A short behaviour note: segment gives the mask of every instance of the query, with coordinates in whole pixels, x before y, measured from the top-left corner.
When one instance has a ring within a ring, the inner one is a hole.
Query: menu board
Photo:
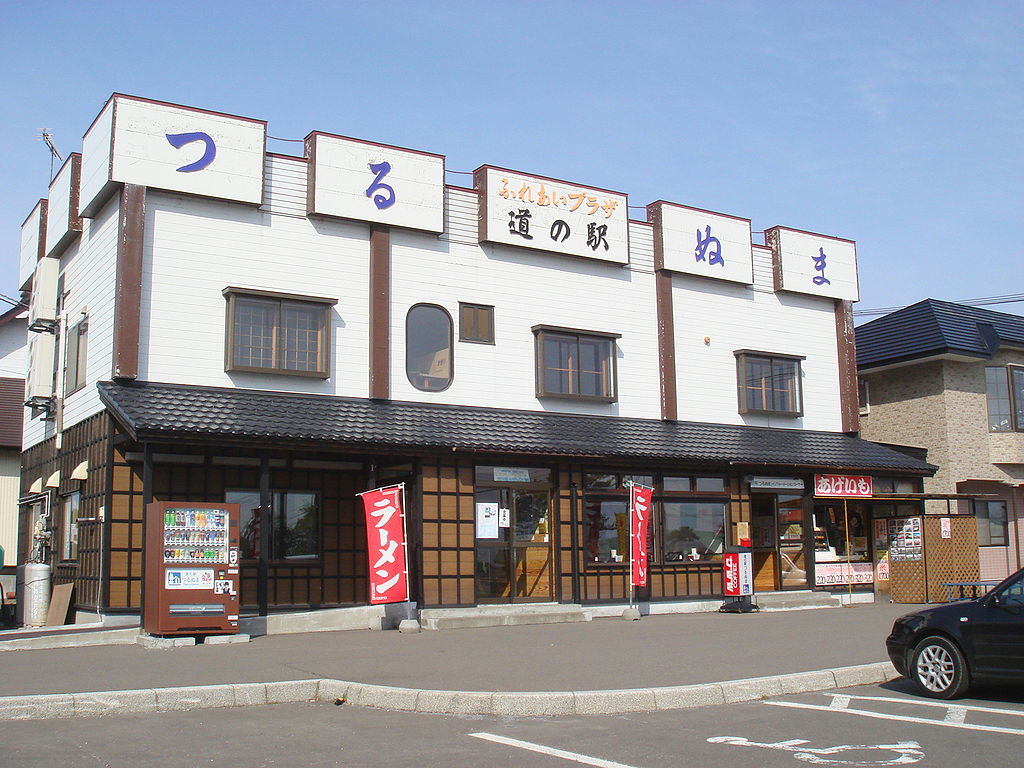
[[[920,561],[922,557],[922,522],[920,517],[890,519],[888,532],[890,545],[889,552],[889,559],[894,562],[907,561]]]
[[[228,517],[227,510],[199,508],[167,508],[164,513],[163,563],[228,563],[228,544],[227,539]]]

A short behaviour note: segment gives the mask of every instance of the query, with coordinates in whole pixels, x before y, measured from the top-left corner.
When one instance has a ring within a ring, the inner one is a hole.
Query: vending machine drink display
[[[154,502],[147,506],[147,514],[144,629],[154,635],[230,634],[238,631],[239,603],[239,505],[183,502]]]

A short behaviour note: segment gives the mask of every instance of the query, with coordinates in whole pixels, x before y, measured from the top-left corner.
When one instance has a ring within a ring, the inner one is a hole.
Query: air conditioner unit
[[[57,318],[58,290],[58,276],[60,263],[58,259],[44,257],[38,261],[33,278],[29,309],[29,330],[39,333],[54,333]]]
[[[33,416],[42,411],[44,418],[53,418],[55,403],[54,381],[55,367],[54,355],[56,340],[55,335],[50,333],[40,333],[30,338],[28,349],[28,366],[25,389],[25,405],[33,410]]]

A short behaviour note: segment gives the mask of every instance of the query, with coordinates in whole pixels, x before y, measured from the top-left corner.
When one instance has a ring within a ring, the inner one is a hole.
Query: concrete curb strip
[[[704,684],[632,689],[556,692],[488,692],[424,690],[325,679],[77,693],[0,697],[0,720],[60,718],[78,716],[135,713],[317,701],[334,702],[341,700],[350,705],[439,714],[492,715],[513,717],[609,714],[690,708],[756,700],[769,697],[885,682],[897,676],[895,670],[888,661],[840,668]]]

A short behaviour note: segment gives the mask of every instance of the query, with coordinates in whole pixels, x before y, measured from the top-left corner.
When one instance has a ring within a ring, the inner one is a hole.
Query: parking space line
[[[838,708],[825,705],[818,705],[793,702],[765,701],[763,703],[768,705],[836,713],[843,713],[884,720],[895,720],[953,728],[1020,735],[1024,735],[1024,730],[982,725],[978,725],[902,715],[889,714],[849,708]],[[891,701],[903,702],[905,700],[889,699]]]
[[[946,703],[934,701],[888,697],[827,694],[833,696],[833,700],[844,700],[848,703],[853,700],[868,701],[874,701],[906,704],[925,707],[950,708],[962,709],[966,712],[977,712],[1019,717],[1024,717],[1024,711],[1016,710],[1010,710],[988,707]]]
[[[477,738],[538,753],[552,756],[599,768],[636,768],[632,766],[621,763],[602,759],[529,742],[484,732],[475,732],[467,735]]]

